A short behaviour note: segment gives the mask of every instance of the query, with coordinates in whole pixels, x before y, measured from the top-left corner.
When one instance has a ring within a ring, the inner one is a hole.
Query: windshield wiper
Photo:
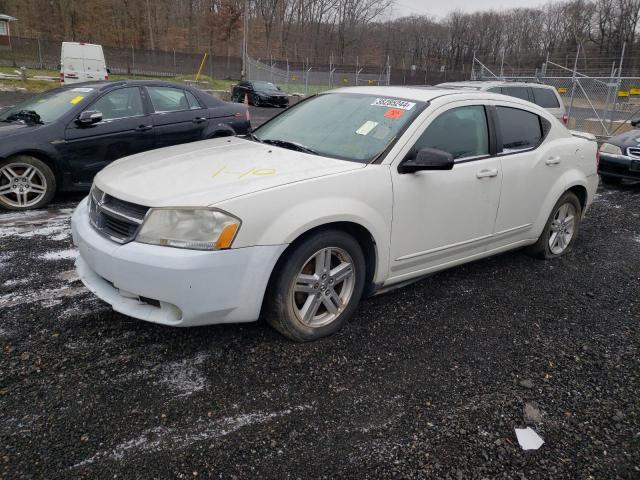
[[[269,139],[265,139],[261,142],[268,144],[302,152],[310,154],[319,155],[316,151],[305,146],[294,142],[283,140]]]
[[[262,143],[262,139],[261,141],[252,131],[249,131],[246,136],[250,138],[250,139],[259,143]]]
[[[8,116],[7,116],[5,120],[8,121],[22,120],[26,123],[31,124],[44,124],[41,119],[40,115],[36,111],[32,110],[21,110]]]

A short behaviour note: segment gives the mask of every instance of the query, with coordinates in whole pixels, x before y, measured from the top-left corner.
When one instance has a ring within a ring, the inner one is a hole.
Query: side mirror
[[[638,127],[636,126],[640,125],[640,119],[635,119],[637,120],[631,120],[630,124],[631,124],[632,127]]]
[[[424,170],[451,170],[454,165],[454,157],[449,153],[438,149],[428,148],[423,148],[413,157],[407,157],[398,167],[399,174],[413,173]]]
[[[86,126],[94,124],[102,121],[102,113],[98,111],[83,111],[76,120],[76,123],[82,126]]]

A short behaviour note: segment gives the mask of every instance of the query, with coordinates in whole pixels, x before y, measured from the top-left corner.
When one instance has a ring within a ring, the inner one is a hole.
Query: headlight
[[[138,242],[149,244],[199,250],[218,250],[230,248],[232,243],[241,224],[240,220],[225,212],[219,210],[208,208],[151,208],[136,238]]]
[[[603,153],[618,155],[622,155],[622,151],[621,148],[615,145],[608,143],[603,143],[601,147],[600,148],[600,152]]]

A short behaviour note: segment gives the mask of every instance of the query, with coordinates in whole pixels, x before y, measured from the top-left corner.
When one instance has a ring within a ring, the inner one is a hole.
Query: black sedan
[[[611,138],[601,145],[600,150],[600,154],[599,173],[603,182],[610,184],[620,183],[623,179],[640,180],[640,130],[636,128],[629,131]],[[640,125],[640,120],[631,121],[632,126],[636,127]]]
[[[0,207],[13,210],[23,210],[41,207],[47,204],[57,191],[88,190],[96,173],[112,161],[122,157],[157,148],[216,137],[247,134],[251,128],[246,107],[223,101],[191,87],[158,81],[119,81],[115,82],[91,82],[55,89],[32,98],[0,114]]]
[[[281,91],[279,87],[270,82],[264,81],[241,81],[233,87],[232,94],[232,101],[239,102],[243,102],[247,98],[249,104],[256,106],[272,106],[286,108],[289,104],[289,99],[287,94]]]

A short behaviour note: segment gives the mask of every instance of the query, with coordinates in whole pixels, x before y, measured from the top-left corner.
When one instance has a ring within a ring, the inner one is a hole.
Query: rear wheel
[[[582,211],[581,205],[576,195],[571,192],[566,192],[556,203],[541,235],[536,243],[528,248],[528,253],[539,258],[548,259],[558,257],[570,252],[577,237]]]
[[[315,340],[332,334],[339,330],[354,313],[362,295],[365,276],[365,259],[359,244],[352,236],[340,231],[331,230],[317,233],[289,252],[274,275],[267,299],[267,320],[275,329],[292,340],[301,342]]]
[[[54,196],[56,188],[55,176],[50,167],[40,160],[34,157],[25,155],[18,155],[0,162],[0,207],[11,210],[26,210],[39,208],[48,204]]]
[[[257,107],[260,106],[260,100],[259,96],[254,94],[251,98],[252,98],[252,105]]]

